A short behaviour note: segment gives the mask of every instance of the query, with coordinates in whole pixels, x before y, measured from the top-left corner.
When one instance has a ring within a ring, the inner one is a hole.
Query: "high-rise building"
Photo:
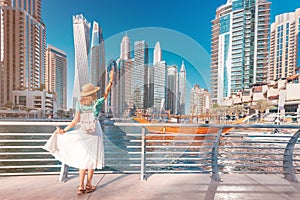
[[[286,78],[290,76],[295,74],[298,69],[299,72],[300,64],[300,50],[299,52],[300,39],[299,35],[300,29],[300,7],[294,12],[286,13],[275,16],[275,21],[271,25],[270,46],[269,77],[269,81],[276,80],[283,78]]]
[[[172,65],[174,66],[168,66],[167,69],[167,75],[166,94],[166,100],[165,109],[170,111],[171,114],[178,114],[178,106],[179,102],[178,91],[178,70],[176,65]]]
[[[104,41],[103,37],[102,30],[98,23],[94,21],[93,23],[92,36],[91,42],[90,57],[90,69],[89,73],[90,81],[93,85],[96,85],[100,87],[100,89],[98,93],[98,97],[104,94],[105,88],[105,72],[106,74],[105,65],[105,58]]]
[[[53,46],[48,44],[46,55],[45,79],[45,86],[46,92],[54,94],[54,102],[53,109],[54,113],[58,110],[67,108],[67,56],[65,52]]]
[[[120,64],[120,69],[122,72],[121,80],[120,81],[122,84],[121,90],[124,92],[124,95],[121,108],[122,108],[121,112],[122,114],[127,116],[128,115],[132,105],[131,99],[132,91],[131,93],[132,74],[133,60],[131,57],[130,40],[126,33],[126,35],[122,38],[122,40],[120,48],[120,61],[119,66]]]
[[[192,116],[204,114],[208,114],[207,113],[209,109],[210,101],[210,95],[208,91],[206,89],[202,88],[197,84],[195,84],[191,90],[190,95],[190,111]]]
[[[162,60],[162,53],[161,49],[160,44],[161,43],[157,42],[154,49],[153,68],[153,111],[158,114],[161,110],[165,109],[166,99],[166,85],[167,73],[166,62]]]
[[[186,72],[184,63],[182,60],[181,70],[180,68],[179,77],[179,91],[178,89],[179,93],[179,114],[185,114],[185,103],[186,87]]]
[[[261,84],[267,82],[268,64],[268,43],[270,16],[270,2],[267,0],[228,0],[226,4],[221,6],[217,9],[215,18],[212,22],[211,62],[211,83],[212,99],[213,103],[222,104],[222,100],[245,89],[249,89],[254,84]]]
[[[41,17],[41,0],[37,0],[28,5],[28,1],[1,0],[0,3],[0,52],[0,105],[3,105],[8,102],[13,102],[13,91],[35,91],[44,89],[44,75],[46,44],[46,29]]]
[[[154,65],[162,61],[162,51],[160,45],[160,44],[158,41],[155,45],[153,57],[153,65]]]
[[[113,109],[112,111],[115,117],[121,117],[128,116],[131,104],[130,105],[131,91],[131,78],[132,64],[132,60],[130,54],[130,42],[129,38],[126,33],[126,35],[122,38],[122,40],[120,44],[120,56],[118,60],[116,61],[115,80],[113,89],[115,95],[113,96],[114,100],[113,99],[114,103]]]
[[[90,24],[84,17],[82,14],[73,16],[73,31],[74,37],[75,59],[75,65],[73,93],[73,108],[80,96],[81,87],[85,84],[89,82],[88,73],[89,70],[88,59],[90,43]]]
[[[131,84],[132,102],[134,107],[140,109],[144,109],[148,102],[144,101],[145,99],[147,89],[148,77],[148,46],[146,42],[147,41],[141,40],[143,41],[136,41],[134,44],[134,56],[132,74]]]
[[[130,40],[128,36],[127,37],[127,33],[122,39],[120,47],[120,59],[125,60],[130,60],[131,58],[130,52],[131,54],[130,45]]]

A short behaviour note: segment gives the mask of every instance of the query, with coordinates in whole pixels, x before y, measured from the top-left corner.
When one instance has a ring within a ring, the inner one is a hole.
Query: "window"
[[[19,105],[27,106],[26,105],[26,96],[19,96]]]

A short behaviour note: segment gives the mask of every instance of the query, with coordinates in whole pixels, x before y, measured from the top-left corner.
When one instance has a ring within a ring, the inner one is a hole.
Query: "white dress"
[[[62,135],[53,133],[43,148],[51,153],[55,158],[59,160],[63,163],[75,168],[84,169],[102,169],[104,166],[104,151],[103,134],[102,129],[98,120],[97,119],[95,132],[91,134],[87,134],[82,131],[80,127],[72,131],[67,132]],[[94,104],[90,106],[84,106],[77,103],[76,110],[81,114],[92,109],[98,109],[94,112],[96,117],[104,101],[104,98],[101,98],[96,101],[96,107]]]

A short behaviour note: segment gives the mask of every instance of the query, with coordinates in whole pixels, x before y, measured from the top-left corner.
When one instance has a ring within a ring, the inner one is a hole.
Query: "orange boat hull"
[[[155,124],[152,126],[148,126],[145,128],[149,131],[150,135],[145,138],[148,140],[170,140],[179,139],[181,140],[188,137],[195,137],[192,139],[197,140],[203,138],[203,136],[195,136],[192,134],[216,134],[219,130],[219,128],[209,127],[185,127],[165,126],[155,126]],[[149,123],[148,121],[142,118],[134,118],[134,120],[140,123]],[[243,118],[238,120],[233,123],[238,124],[239,124],[245,121],[246,121],[247,118]],[[222,132],[224,134],[228,132],[234,128],[224,128]],[[176,134],[186,134],[186,136],[179,135],[177,137]],[[191,136],[188,135],[190,134]]]

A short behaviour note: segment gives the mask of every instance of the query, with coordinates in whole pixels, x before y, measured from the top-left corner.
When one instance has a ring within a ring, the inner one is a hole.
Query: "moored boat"
[[[194,136],[194,134],[202,134],[217,133],[219,129],[215,127],[197,127],[193,126],[189,127],[185,126],[171,126],[173,125],[167,126],[155,126],[155,123],[153,123],[153,126],[146,126],[146,128],[149,132],[151,136],[147,136],[147,139],[161,139],[172,140],[178,138],[182,139],[184,137],[188,137],[189,135],[193,135],[193,137],[198,138],[197,136]],[[148,124],[152,122],[144,118],[140,117],[135,117],[132,119],[136,121],[136,122]],[[250,117],[246,117],[237,120],[232,123],[236,124],[239,124],[245,122]],[[222,130],[222,134],[225,134],[234,128],[225,128]],[[184,136],[181,135],[184,134]]]

